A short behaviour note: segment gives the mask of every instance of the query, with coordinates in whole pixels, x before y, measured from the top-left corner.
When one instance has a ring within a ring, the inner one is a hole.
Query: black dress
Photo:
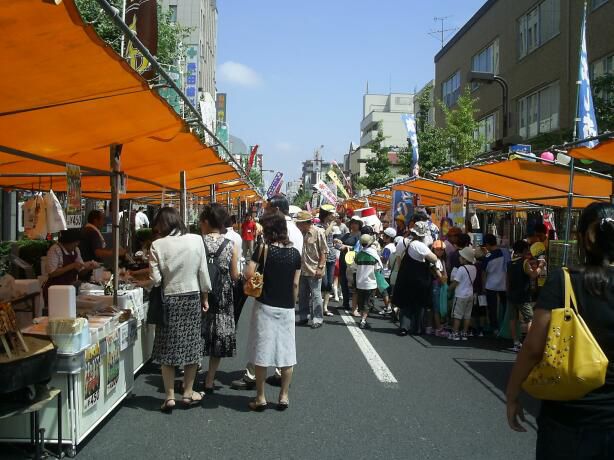
[[[432,277],[429,263],[417,261],[406,253],[403,258],[400,266],[396,283],[394,287],[393,298],[393,303],[400,308],[401,312],[400,324],[400,328],[406,330],[411,330],[412,333],[421,333],[422,312],[431,301]]]

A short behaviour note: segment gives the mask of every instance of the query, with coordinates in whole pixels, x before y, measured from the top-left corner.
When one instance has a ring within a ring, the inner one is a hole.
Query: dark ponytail
[[[585,288],[592,296],[605,297],[609,284],[608,268],[614,261],[614,205],[601,202],[593,202],[583,212],[578,223],[578,247],[580,254],[580,260],[584,261],[582,268]]]

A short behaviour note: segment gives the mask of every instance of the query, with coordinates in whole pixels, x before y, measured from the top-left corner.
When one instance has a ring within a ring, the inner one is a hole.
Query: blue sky
[[[302,161],[311,157],[316,146],[324,145],[323,158],[341,161],[351,141],[359,142],[362,113],[362,98],[368,80],[370,93],[378,93],[414,91],[434,77],[433,57],[440,48],[440,42],[427,34],[441,26],[432,18],[446,16],[446,28],[462,26],[486,0],[313,0],[309,1],[283,0],[227,0],[218,2],[217,90],[228,93],[227,117],[231,134],[241,138],[249,145],[258,143],[264,156],[264,168],[283,171],[287,181],[300,177]]]

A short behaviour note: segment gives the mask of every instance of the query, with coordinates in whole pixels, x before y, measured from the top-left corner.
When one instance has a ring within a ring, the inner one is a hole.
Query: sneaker
[[[321,327],[322,327],[323,323],[319,323],[319,322],[317,323],[313,323],[311,326],[312,329],[317,329]]]
[[[521,348],[522,348],[522,344],[519,342],[515,342],[514,345],[511,350],[512,352],[516,353],[520,352]]]
[[[460,336],[458,332],[451,332],[448,337],[449,340],[455,341],[459,341],[461,340]]]
[[[435,336],[440,337],[448,337],[448,333],[442,328],[435,330]]]
[[[433,328],[431,327],[426,327],[425,332],[426,335],[433,335]]]
[[[478,334],[478,337],[484,337],[484,335],[483,331],[480,330]]]
[[[371,327],[365,320],[361,321],[359,325],[360,329],[370,329]]]
[[[255,381],[249,381],[244,379],[240,379],[238,380],[232,381],[231,386],[232,389],[237,390],[251,390],[255,389],[256,384]]]
[[[467,341],[469,336],[468,333],[464,332],[463,331],[460,335],[461,340],[463,341]]]

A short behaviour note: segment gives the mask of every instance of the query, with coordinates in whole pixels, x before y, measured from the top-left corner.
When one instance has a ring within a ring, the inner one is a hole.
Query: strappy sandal
[[[168,413],[168,414],[172,413],[173,409],[175,408],[176,404],[174,399],[166,399],[160,409],[164,413]]]
[[[248,406],[251,411],[260,412],[262,412],[267,408],[268,404],[267,402],[263,403],[259,403],[254,400],[250,402],[249,402]]]
[[[279,400],[277,406],[277,410],[280,411],[284,411],[289,408],[289,400]]]
[[[182,403],[184,407],[189,408],[197,406],[201,404],[205,395],[205,393],[201,392],[194,392],[193,390],[191,397],[188,398],[184,397],[182,399]],[[197,394],[201,397],[198,399],[194,399],[194,394]]]

